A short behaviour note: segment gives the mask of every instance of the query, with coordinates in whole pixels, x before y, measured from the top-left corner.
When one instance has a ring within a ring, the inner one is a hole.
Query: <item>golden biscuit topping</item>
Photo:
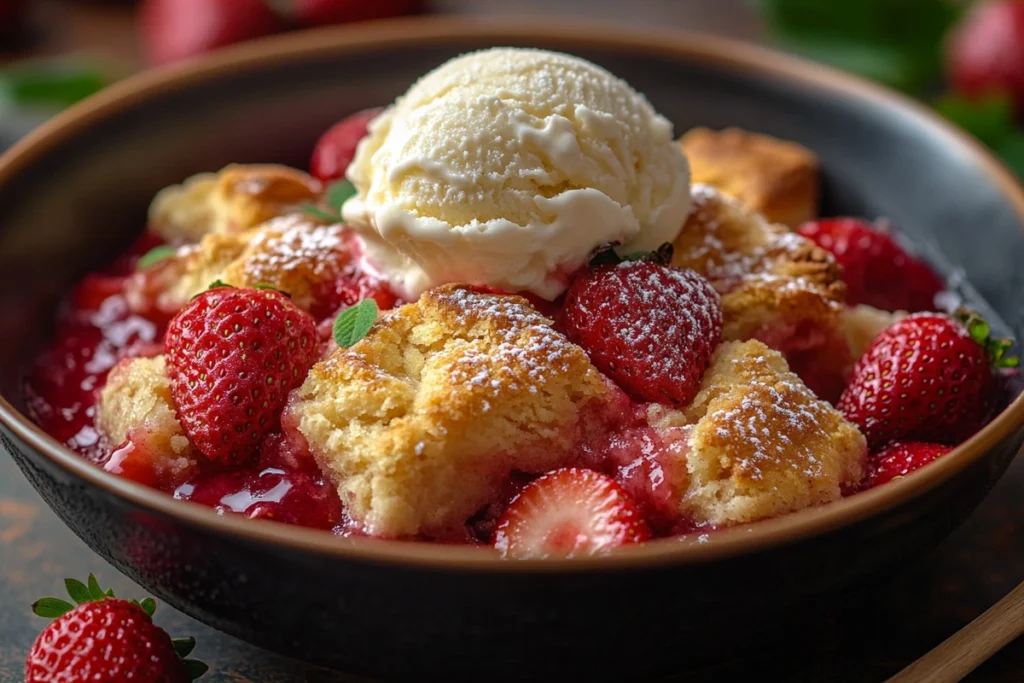
[[[315,366],[294,396],[290,412],[322,468],[335,481],[353,519],[375,535],[397,536],[445,532],[461,525],[487,501],[512,471],[540,473],[570,461],[584,403],[607,393],[608,387],[582,351],[551,328],[551,322],[520,297],[485,294],[466,286],[450,285],[428,291],[417,302],[382,315],[368,335],[349,349],[341,349]]]
[[[838,266],[831,255],[804,238],[780,226],[774,225],[708,185],[695,185],[692,189],[694,210],[674,243],[673,265],[693,269],[707,277],[722,296],[725,338],[731,340],[749,339],[762,333],[768,324],[796,324],[800,321],[808,321],[824,329],[835,327],[845,293]]]
[[[716,131],[705,128],[694,128],[681,137],[680,143],[690,163],[693,183],[710,185],[737,199],[752,210],[765,216],[769,221],[795,227],[814,218],[817,212],[819,185],[817,158],[811,151],[797,144],[735,128]]]
[[[350,264],[351,258],[344,227],[340,225],[325,225],[297,213],[273,219],[258,227],[242,233],[212,233],[204,236],[199,243],[180,248],[178,252],[151,270],[140,273],[130,287],[130,300],[136,308],[146,305],[136,301],[142,299],[156,300],[160,309],[172,314],[216,280],[238,287],[268,285],[288,293],[299,307],[314,313],[315,318],[335,313],[336,305],[334,288]]]
[[[245,231],[273,218],[296,210],[299,205],[316,201],[324,190],[317,180],[298,170],[278,165],[231,165],[216,173],[197,174],[184,182],[164,189],[153,199],[149,214],[150,228],[171,243],[195,243],[208,233],[235,233]]]
[[[702,389],[691,406],[680,412],[668,412],[659,407],[650,409],[652,425],[661,430],[691,425],[688,438],[687,469],[689,479],[683,501],[684,513],[698,522],[724,525],[754,521],[838,499],[843,487],[857,484],[865,473],[867,450],[865,438],[828,403],[819,399],[789,368],[781,355],[757,341],[723,343],[703,381]]]

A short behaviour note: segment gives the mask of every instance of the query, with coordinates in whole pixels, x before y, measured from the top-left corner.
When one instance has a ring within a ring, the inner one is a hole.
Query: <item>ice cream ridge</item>
[[[573,56],[535,49],[495,48],[459,56],[424,76],[373,121],[346,174],[358,191],[343,207],[344,220],[360,235],[368,264],[409,300],[442,283],[462,282],[533,294],[551,301],[565,290],[568,277],[598,245],[614,241],[621,253],[654,249],[676,237],[691,210],[688,161],[674,139],[672,124],[627,83],[594,64]]]

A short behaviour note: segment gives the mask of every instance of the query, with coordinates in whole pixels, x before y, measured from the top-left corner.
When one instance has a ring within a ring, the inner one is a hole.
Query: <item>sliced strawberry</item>
[[[505,557],[520,559],[579,556],[600,554],[620,546],[643,542],[650,538],[649,528],[633,499],[611,478],[588,469],[564,468],[542,476],[525,487],[499,519],[493,538],[493,546]]]
[[[936,460],[949,452],[952,448],[946,445],[921,442],[894,442],[876,454],[872,459],[869,465],[869,474],[864,487],[869,488],[883,484],[908,474]]]

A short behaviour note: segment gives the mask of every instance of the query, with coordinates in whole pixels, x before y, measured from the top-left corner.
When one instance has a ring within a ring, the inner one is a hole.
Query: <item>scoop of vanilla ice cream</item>
[[[448,282],[484,284],[511,291],[527,291],[551,300],[565,290],[568,273],[580,266],[597,245],[619,241],[622,253],[653,249],[675,238],[690,211],[689,166],[674,138],[672,125],[624,81],[588,61],[563,54],[533,49],[495,48],[457,57],[429,73],[373,121],[346,174],[358,191],[343,207],[343,218],[361,235],[369,264],[401,291],[412,297],[433,286]]]

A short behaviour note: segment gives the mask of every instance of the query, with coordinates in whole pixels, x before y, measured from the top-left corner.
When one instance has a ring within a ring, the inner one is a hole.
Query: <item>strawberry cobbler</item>
[[[236,165],[183,180],[154,197],[146,231],[126,254],[78,284],[60,314],[58,332],[24,382],[34,419],[52,436],[104,470],[222,512],[323,529],[339,535],[492,546],[504,558],[534,558],[601,553],[667,536],[748,524],[832,502],[910,473],[949,452],[998,412],[1000,374],[1017,362],[974,312],[937,310],[944,280],[905,247],[883,221],[818,216],[818,160],[801,145],[746,131],[695,129],[679,138],[643,96],[600,67],[567,55],[536,50],[494,49],[459,57],[425,76],[393,105],[355,114],[323,134],[308,172],[277,165]]]

